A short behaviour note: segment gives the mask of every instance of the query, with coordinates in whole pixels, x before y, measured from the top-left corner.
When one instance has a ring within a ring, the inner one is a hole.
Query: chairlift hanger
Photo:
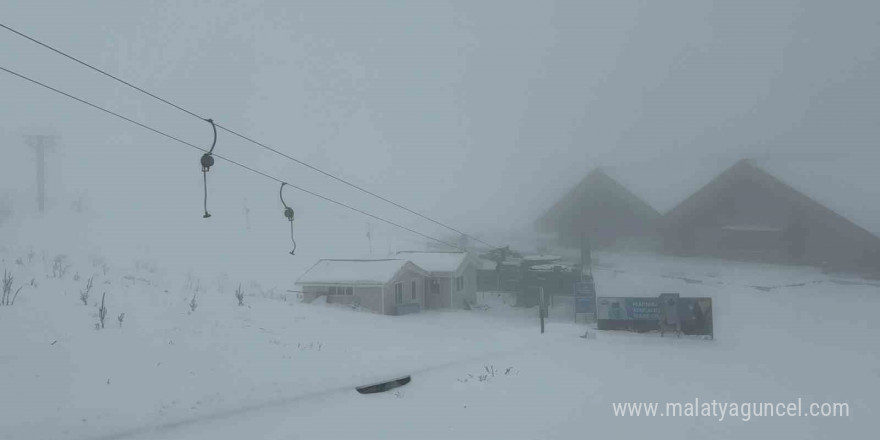
[[[290,224],[290,237],[293,245],[293,249],[290,252],[291,255],[295,255],[296,245],[293,232],[294,212],[292,208],[287,205],[283,198],[283,189],[287,182],[282,182],[281,186],[279,190],[279,196],[284,207],[283,215],[286,217]]]
[[[217,137],[217,131],[216,126],[213,120],[211,118],[204,120],[212,125],[213,133],[213,141],[210,150],[202,156],[200,160],[203,174],[204,192],[204,213],[203,218],[208,218],[212,216],[207,209],[207,185],[206,176],[208,171],[210,171],[210,167],[214,165],[214,159],[212,155],[214,149],[216,145]]]

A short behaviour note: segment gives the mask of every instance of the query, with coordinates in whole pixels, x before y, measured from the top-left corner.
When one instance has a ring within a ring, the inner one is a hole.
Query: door
[[[429,277],[425,277],[425,306],[429,309],[443,308],[442,300],[442,296],[440,293],[440,283],[437,278]]]

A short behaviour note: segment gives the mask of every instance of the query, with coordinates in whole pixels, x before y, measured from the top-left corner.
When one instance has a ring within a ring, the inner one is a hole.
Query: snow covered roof
[[[543,265],[538,265],[530,267],[529,270],[534,271],[547,272],[551,272],[557,269],[563,272],[572,272],[572,267],[562,264],[541,264]]]
[[[546,255],[540,254],[542,255],[532,255],[524,256],[522,260],[529,261],[557,261],[562,259],[562,257],[554,255]]]
[[[443,272],[454,272],[458,270],[468,257],[468,254],[464,252],[432,252],[410,251],[401,251],[396,254],[398,258],[405,258],[426,271],[434,273]]]
[[[478,260],[480,264],[480,268],[483,270],[495,270],[497,265],[496,262],[481,258],[478,259]]]
[[[403,266],[407,264],[408,260],[398,259],[372,260],[343,260],[321,259],[297,279],[296,284],[349,284],[353,285],[374,284],[384,284],[391,280]]]

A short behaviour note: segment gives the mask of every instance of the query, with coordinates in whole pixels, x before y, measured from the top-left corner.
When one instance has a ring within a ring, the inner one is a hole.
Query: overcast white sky
[[[600,164],[662,212],[741,157],[757,157],[807,192],[878,233],[880,225],[876,171],[880,162],[880,3],[873,1],[371,1],[5,1],[0,4],[0,22],[43,40],[194,111],[431,216],[487,238],[526,226],[594,167]],[[21,141],[23,133],[53,129],[62,139],[50,158],[50,203],[55,213],[42,220],[26,216],[3,232],[20,238],[53,230],[60,236],[79,236],[88,247],[135,248],[161,259],[173,255],[186,263],[228,252],[259,259],[270,271],[289,246],[276,184],[220,163],[209,174],[211,221],[202,220],[199,153],[0,72],[0,188],[19,214],[33,210],[33,153]],[[211,127],[0,29],[0,64],[206,147],[211,143]],[[301,263],[366,251],[366,219],[292,190],[285,194],[296,210]],[[216,150],[295,183],[437,236],[447,232],[229,136],[221,136]],[[373,248],[404,247],[412,236],[375,225],[380,240]],[[83,196],[89,213],[70,217],[70,201]],[[244,233],[244,204],[251,210],[251,230]]]

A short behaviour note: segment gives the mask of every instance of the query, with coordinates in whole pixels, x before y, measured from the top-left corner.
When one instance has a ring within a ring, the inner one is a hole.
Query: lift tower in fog
[[[38,209],[41,214],[45,211],[46,164],[45,159],[47,149],[54,148],[57,138],[55,135],[33,135],[25,135],[25,142],[35,150],[36,156],[36,169],[37,199]]]

